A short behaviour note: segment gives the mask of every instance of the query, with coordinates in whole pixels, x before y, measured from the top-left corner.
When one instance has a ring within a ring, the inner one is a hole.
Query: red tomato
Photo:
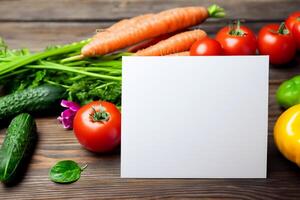
[[[207,56],[218,55],[222,55],[223,53],[222,47],[221,46],[219,42],[215,40],[208,37],[203,38],[205,39],[201,39],[195,42],[192,46],[190,50],[190,55],[193,56]]]
[[[294,38],[294,39],[296,42],[297,49],[300,49],[300,11],[298,11],[293,13],[287,18],[287,19],[285,23],[286,23],[287,28],[290,30]]]
[[[300,51],[300,23],[296,23],[293,27],[292,32],[292,34],[296,43],[297,49],[299,49]]]
[[[80,109],[76,114],[74,120],[73,130],[80,144],[84,146],[87,149],[94,152],[107,152],[112,150],[120,144],[121,136],[121,114],[114,104],[108,102],[94,101],[80,108]]]
[[[287,63],[292,60],[295,55],[296,51],[296,47],[292,34],[286,29],[284,29],[284,24],[281,25],[277,24],[269,24],[262,28],[259,33],[258,38],[258,46],[260,54],[265,55],[269,55],[270,63],[275,64],[282,64]]]
[[[287,19],[285,23],[286,23],[287,28],[291,31],[293,30],[293,26],[297,23],[300,23],[300,11],[299,11],[292,13]]]
[[[256,54],[257,46],[257,42],[256,37],[253,31],[245,26],[240,26],[239,22],[238,21],[237,26],[232,27],[228,26],[221,29],[217,34],[216,39],[221,45],[223,49],[225,55],[252,55]]]

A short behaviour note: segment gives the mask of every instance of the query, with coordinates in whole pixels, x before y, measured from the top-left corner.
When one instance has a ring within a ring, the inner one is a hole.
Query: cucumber
[[[33,145],[36,138],[36,124],[32,116],[26,113],[22,113],[14,118],[11,122],[7,130],[6,135],[0,150],[0,181],[5,182],[11,182],[14,177],[15,177],[17,170],[20,165],[21,161],[29,154],[30,150]]]
[[[29,88],[22,91],[15,92],[0,98],[0,119],[6,119],[11,118],[23,112],[30,113],[51,109],[60,99],[64,98],[65,94],[65,89],[61,87],[57,86],[49,85],[44,85],[34,88]]]

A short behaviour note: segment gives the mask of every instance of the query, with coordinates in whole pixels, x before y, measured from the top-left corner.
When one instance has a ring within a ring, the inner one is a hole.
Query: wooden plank
[[[43,49],[49,45],[65,44],[82,40],[91,37],[95,32],[96,28],[104,28],[110,25],[106,23],[15,23],[5,22],[0,24],[0,36],[6,41],[10,48],[23,48],[25,47],[30,49],[33,51],[38,51]]]
[[[203,1],[195,0],[128,0],[79,0],[74,3],[74,1],[68,0],[1,0],[0,13],[0,21],[50,21],[52,20],[63,21],[67,20],[72,21],[83,21],[88,20],[93,21],[110,20],[114,20],[122,18],[129,17],[148,12],[157,12],[166,9],[182,6],[208,6],[214,3],[224,7],[228,14],[227,18],[241,18],[255,20],[265,20],[284,19],[291,12],[299,9],[300,5],[300,0],[294,0],[228,0],[224,1],[220,0],[201,0]]]
[[[12,187],[7,187],[0,185],[0,200],[15,198],[13,199],[61,199],[65,198],[80,199],[116,198],[117,199],[123,198],[127,199],[144,198],[150,199],[157,198],[218,198],[257,199],[300,199],[299,189],[300,185],[299,178],[300,173],[299,168],[282,157],[274,145],[272,137],[269,135],[268,156],[268,179],[120,179],[120,161],[119,150],[109,155],[96,155],[85,150],[77,143],[72,131],[66,131],[59,125],[54,117],[37,119],[39,137],[36,149],[24,179],[16,186]],[[69,185],[61,185],[52,183],[48,178],[48,170],[53,164],[62,159],[71,159],[83,164],[87,163],[88,167],[83,173],[81,179],[76,183]],[[2,142],[4,135],[4,130],[0,130],[0,142]]]

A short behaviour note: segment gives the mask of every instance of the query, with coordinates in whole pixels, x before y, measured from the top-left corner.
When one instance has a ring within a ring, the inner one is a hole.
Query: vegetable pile
[[[213,5],[208,8],[202,7],[186,7],[170,9],[156,14],[150,14],[142,15],[129,19],[121,20],[104,31],[97,34],[93,37],[92,41],[83,47],[81,52],[84,57],[96,56],[97,55],[104,55],[136,44],[165,34],[177,32],[201,23],[210,17],[217,18],[225,16],[224,10],[216,5]],[[196,30],[191,32],[179,33],[161,41],[158,40],[157,43],[138,51],[135,55],[152,56],[161,56],[188,50],[191,46],[193,42],[206,36],[205,32],[201,30]]]
[[[268,55],[271,64],[280,65],[291,62],[295,58],[296,52],[296,45],[299,39],[299,33],[293,29],[293,33],[289,27],[291,27],[291,20],[287,20],[287,27],[284,22],[280,24],[268,24],[261,29],[257,37],[251,29],[241,24],[241,23],[238,19],[236,22],[219,30],[215,39],[209,38],[207,37],[200,39],[194,43],[190,49],[190,56],[202,56],[225,55],[229,56],[240,55],[254,55],[258,54],[263,55]],[[300,24],[300,21],[294,25]]]
[[[300,119],[300,76],[297,75],[292,78],[283,82],[279,87],[276,93],[276,98],[277,102],[282,108],[286,109],[279,117],[276,122],[274,128],[274,141],[283,156],[300,167],[300,156],[299,152],[300,146],[300,131],[299,127]],[[263,35],[263,40],[260,45],[262,49],[271,53],[270,58],[275,63],[284,63],[290,61],[296,53],[296,49],[300,50],[300,11],[291,14],[285,22],[286,26],[285,28],[283,23],[281,26],[272,24],[263,29],[260,34]],[[278,27],[278,31],[273,32],[269,30],[276,30]]]
[[[119,110],[121,106],[121,96],[122,56],[139,55],[187,55],[190,48],[195,41],[207,37],[204,30],[187,30],[192,26],[197,25],[211,17],[224,17],[224,9],[212,4],[209,8],[199,7],[190,7],[170,9],[156,14],[147,14],[120,21],[103,31],[97,33],[93,38],[65,45],[50,46],[41,52],[33,53],[28,49],[11,50],[1,38],[0,43],[0,83],[7,95],[0,98],[0,119],[6,120],[15,117],[11,123],[0,152],[1,159],[0,168],[0,180],[4,182],[11,179],[31,143],[31,137],[35,132],[35,124],[33,118],[29,114],[50,110],[57,106],[59,101],[65,109],[58,118],[66,129],[74,128],[74,132],[79,142],[90,151],[99,152],[111,151],[120,145],[121,131],[121,114]],[[58,183],[70,183],[78,180],[83,169],[72,161],[61,161],[52,168],[49,175],[51,180]]]
[[[209,38],[204,30],[191,28],[203,22],[208,18],[217,18],[224,17],[225,11],[215,4],[207,8],[203,7],[190,7],[176,8],[153,14],[147,14],[119,21],[108,28],[97,33],[93,38],[65,45],[60,45],[47,47],[44,51],[33,53],[26,49],[11,50],[1,38],[0,43],[0,83],[7,95],[0,98],[0,119],[13,119],[8,129],[7,134],[0,150],[0,180],[4,182],[11,180],[30,146],[36,133],[34,120],[30,114],[52,109],[60,103],[65,109],[58,118],[59,122],[67,129],[74,129],[74,133],[80,144],[88,150],[99,153],[111,151],[120,145],[121,135],[121,115],[120,111],[121,103],[122,56],[201,56],[224,55],[254,55],[258,53],[262,55],[269,55],[271,64],[284,64],[291,61],[295,56],[296,50],[299,46],[300,30],[300,13],[296,12],[287,19],[286,23],[271,25],[262,28],[257,38],[253,31],[238,21],[221,29],[215,39]],[[50,171],[49,176],[52,181],[58,183],[69,183],[77,181],[85,167],[81,167],[73,161],[68,160],[57,163]],[[280,105],[286,108],[300,103],[300,81],[297,77],[284,83],[277,92],[277,99]],[[286,129],[276,128],[276,143],[281,151],[285,139]],[[299,106],[286,114],[284,118],[291,117],[295,111],[300,112]],[[281,117],[275,127],[280,127],[287,124]],[[283,154],[292,160],[292,153]]]
[[[0,85],[4,85],[5,90],[9,93],[39,86],[45,83],[62,87],[67,91],[67,100],[78,102],[83,105],[94,100],[100,99],[104,101],[108,101],[120,106],[121,86],[121,57],[133,54],[125,52],[110,54],[127,47],[135,49],[134,55],[157,55],[161,56],[189,50],[192,44],[197,40],[205,37],[206,33],[202,30],[181,31],[185,29],[198,24],[210,17],[222,17],[225,15],[224,10],[216,5],[213,5],[208,8],[202,7],[190,7],[170,9],[156,14],[147,14],[120,21],[103,31],[97,33],[93,38],[78,42],[62,46],[53,46],[46,48],[43,52],[31,53],[28,49],[10,50],[2,39],[0,42]],[[138,43],[143,43],[144,47],[140,45],[132,47]]]
[[[43,52],[31,53],[28,49],[12,50],[9,49],[2,39],[0,46],[0,85],[3,85],[7,93],[13,93],[17,91],[21,91],[27,88],[35,88],[44,84],[48,84],[62,87],[66,90],[68,99],[83,104],[98,99],[109,101],[114,103],[120,107],[121,87],[121,60],[122,56],[131,55],[128,53],[121,53],[91,58],[77,58],[72,56],[79,54],[82,47],[90,41],[88,40],[62,46],[55,46],[46,48]],[[61,100],[64,96],[60,96]]]

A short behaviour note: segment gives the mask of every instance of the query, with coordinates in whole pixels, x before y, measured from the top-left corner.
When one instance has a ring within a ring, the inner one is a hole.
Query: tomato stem
[[[285,35],[289,34],[289,31],[286,27],[285,22],[282,22],[279,27],[278,31],[277,32],[278,34]]]
[[[108,112],[107,113],[104,107],[100,105],[99,110],[98,112],[94,107],[92,107],[93,111],[92,115],[91,113],[90,115],[94,123],[95,122],[105,122],[109,120],[110,116]]]
[[[246,33],[242,30],[240,28],[240,20],[237,20],[236,22],[236,26],[233,25],[235,24],[231,24],[229,25],[230,29],[229,34],[233,36],[244,36]]]

